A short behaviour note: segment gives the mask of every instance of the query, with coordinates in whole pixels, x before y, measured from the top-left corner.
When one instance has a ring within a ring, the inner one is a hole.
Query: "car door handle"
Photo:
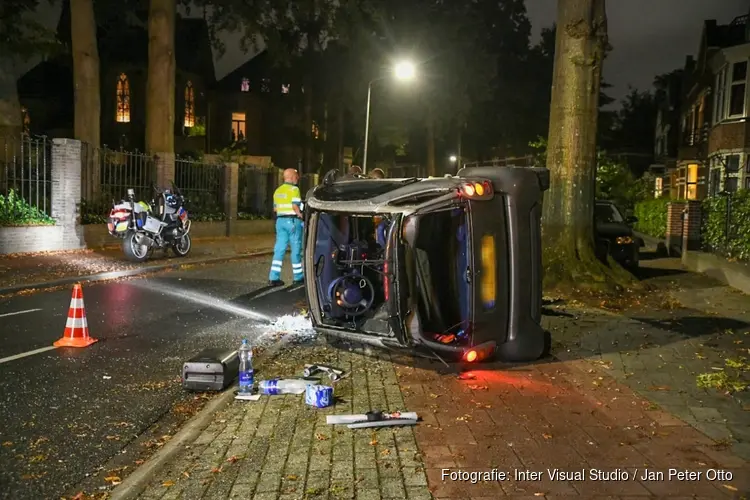
[[[472,281],[472,276],[471,269],[467,267],[465,275],[466,282],[470,284]]]

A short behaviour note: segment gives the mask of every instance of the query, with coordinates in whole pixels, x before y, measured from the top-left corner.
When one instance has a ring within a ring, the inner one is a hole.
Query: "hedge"
[[[664,238],[666,233],[667,219],[667,206],[670,201],[670,198],[660,198],[635,203],[634,214],[639,220],[635,225],[636,230],[647,235],[657,238]]]
[[[55,220],[47,214],[28,202],[14,190],[10,189],[7,195],[0,194],[0,226],[50,225],[55,225]]]
[[[727,233],[727,198],[723,196],[709,198],[703,201],[703,210],[704,214],[702,228],[702,236],[703,244],[711,250],[720,253],[729,258],[744,260],[750,260],[750,190],[741,190],[730,196],[729,236]]]

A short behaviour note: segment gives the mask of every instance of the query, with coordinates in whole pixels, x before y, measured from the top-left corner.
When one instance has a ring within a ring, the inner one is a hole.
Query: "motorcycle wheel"
[[[129,231],[126,235],[123,241],[123,251],[127,259],[134,262],[144,262],[149,256],[150,250],[148,246],[136,243],[136,231]]]
[[[183,257],[187,256],[190,251],[192,246],[191,239],[189,234],[185,234],[182,238],[173,244],[172,248],[174,252],[177,257]]]

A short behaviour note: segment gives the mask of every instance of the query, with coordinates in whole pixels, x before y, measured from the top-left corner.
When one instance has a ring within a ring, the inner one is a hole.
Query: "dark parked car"
[[[633,216],[624,217],[621,211],[612,201],[597,200],[595,204],[595,229],[598,249],[601,255],[609,255],[623,266],[632,270],[639,267],[639,249],[642,245],[640,239],[634,235],[631,225],[639,220]]]
[[[305,201],[305,286],[313,328],[330,338],[455,358],[470,362],[497,356],[505,360],[532,361],[549,352],[550,336],[541,326],[542,293],[540,216],[543,192],[549,187],[549,170],[511,167],[475,167],[461,169],[456,175],[439,178],[365,179],[337,180],[333,172],[325,176],[322,184],[310,190]]]

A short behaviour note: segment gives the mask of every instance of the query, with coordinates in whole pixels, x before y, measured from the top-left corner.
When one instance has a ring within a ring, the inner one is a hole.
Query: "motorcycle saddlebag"
[[[228,387],[234,380],[238,373],[239,365],[238,352],[224,349],[206,349],[184,363],[182,371],[182,384],[184,389],[192,391],[220,391]]]

